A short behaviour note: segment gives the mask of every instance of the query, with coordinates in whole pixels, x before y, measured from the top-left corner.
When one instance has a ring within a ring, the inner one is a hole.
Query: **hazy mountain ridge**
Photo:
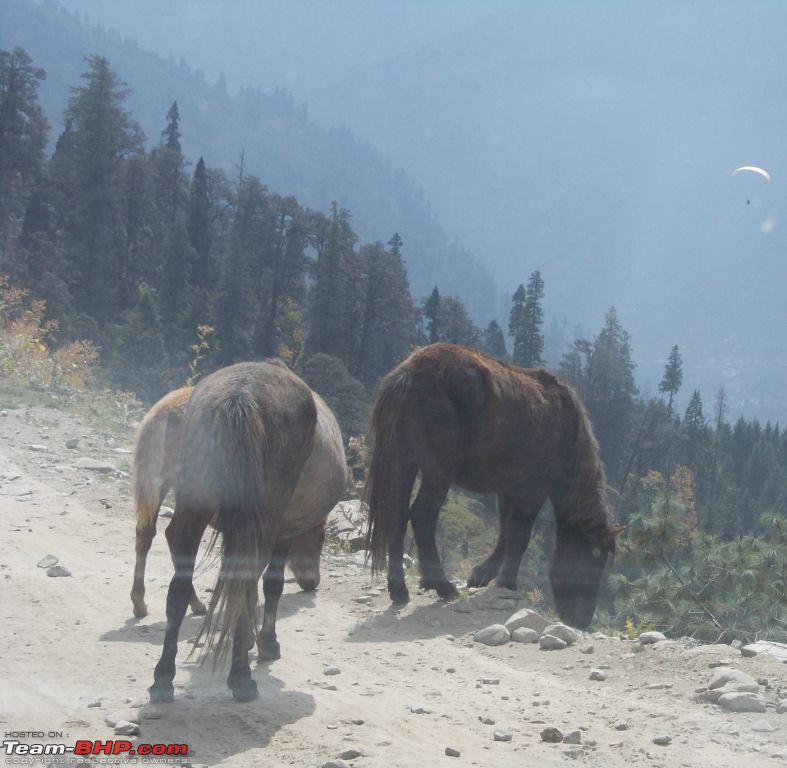
[[[357,141],[347,129],[325,129],[309,119],[307,110],[281,89],[269,94],[251,86],[236,94],[230,93],[222,79],[211,85],[200,72],[145,51],[131,38],[86,25],[51,1],[39,7],[29,0],[9,0],[0,11],[0,48],[23,47],[48,74],[39,98],[51,124],[53,141],[62,129],[62,115],[71,87],[80,85],[85,55],[99,53],[107,57],[113,69],[132,88],[127,106],[148,137],[149,145],[155,146],[173,100],[179,104],[184,155],[193,163],[202,155],[209,166],[224,168],[232,177],[241,171],[257,175],[272,191],[296,196],[301,204],[326,212],[334,200],[352,212],[354,228],[364,240],[386,242],[397,231],[403,239],[405,256],[414,297],[426,296],[436,284],[444,295],[458,295],[479,323],[485,324],[497,313],[495,282],[487,270],[465,249],[450,241],[420,192],[400,169],[396,171],[370,144]]]
[[[732,395],[731,413],[787,422],[787,350],[778,333],[787,320],[781,294],[787,278],[787,192],[781,178],[787,159],[781,136],[785,122],[785,57],[780,34],[787,11],[775,2],[731,3],[707,8],[670,2],[651,8],[620,0],[600,6],[572,3],[537,8],[519,3],[463,4],[435,4],[428,9],[402,2],[390,38],[429,16],[434,30],[384,45],[370,67],[349,20],[367,29],[373,11],[358,2],[319,16],[330,51],[318,49],[314,25],[305,24],[311,4],[272,5],[248,18],[248,29],[237,28],[243,11],[260,7],[238,1],[219,12],[213,4],[182,1],[154,11],[159,41],[180,22],[176,11],[229,16],[234,22],[238,49],[247,44],[262,15],[277,26],[276,67],[263,43],[245,78],[268,78],[268,94],[248,87],[236,99],[188,70],[146,53],[120,35],[103,35],[113,67],[135,90],[129,106],[155,142],[177,83],[200,81],[200,98],[187,103],[179,97],[186,155],[235,171],[245,149],[245,167],[278,192],[295,194],[302,203],[324,210],[334,197],[353,211],[353,225],[364,239],[383,240],[399,229],[416,298],[438,284],[442,293],[459,295],[482,325],[494,314],[505,322],[510,294],[536,268],[545,280],[544,313],[590,336],[600,327],[605,310],[613,304],[631,336],[639,384],[653,392],[673,343],[683,351],[685,380],[676,405],[683,409],[695,387],[709,406],[722,383]],[[227,62],[227,81],[239,83],[237,49],[229,46],[190,52],[189,61]],[[52,55],[49,67],[30,45],[37,64],[56,69],[66,86],[78,83],[82,54]],[[772,185],[729,175],[737,165],[766,163],[775,177]],[[319,60],[343,50],[335,78],[326,60],[324,75],[309,82]],[[14,0],[3,5],[1,16],[32,4]],[[262,122],[270,127],[263,142],[249,140]],[[345,149],[363,157],[360,167],[344,162]],[[269,86],[279,80],[293,89],[295,99]],[[320,142],[318,174],[308,140]],[[77,38],[90,32],[69,17]],[[505,301],[495,303],[492,273]],[[216,103],[225,125],[211,123]],[[9,25],[2,20],[0,40],[4,46]],[[399,165],[427,191],[418,192]],[[324,130],[318,124],[351,127]],[[29,22],[22,33],[34,38]],[[296,46],[289,61],[281,55]]]

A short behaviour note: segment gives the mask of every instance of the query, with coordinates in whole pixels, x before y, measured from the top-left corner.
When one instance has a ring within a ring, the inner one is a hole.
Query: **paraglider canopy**
[[[753,166],[742,166],[733,171],[731,175],[733,177],[738,174],[742,172],[753,172],[759,174],[765,178],[769,182],[771,181],[771,177],[769,173],[763,169],[759,167]]]

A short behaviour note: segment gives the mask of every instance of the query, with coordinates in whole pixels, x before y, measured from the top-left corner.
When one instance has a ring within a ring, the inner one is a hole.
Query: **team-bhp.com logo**
[[[2,743],[2,753],[7,764],[28,765],[42,764],[63,765],[69,764],[150,763],[167,763],[169,758],[187,756],[188,748],[187,744],[157,744],[133,743],[127,740],[77,740],[73,745],[37,742],[23,742],[16,738],[9,738],[7,733]],[[24,737],[44,739],[44,733],[25,732]]]

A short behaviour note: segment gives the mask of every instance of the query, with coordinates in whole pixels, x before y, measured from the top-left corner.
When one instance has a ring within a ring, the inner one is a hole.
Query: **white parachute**
[[[769,173],[763,169],[759,167],[753,166],[742,166],[733,171],[731,175],[733,177],[742,172],[753,172],[759,174],[765,178],[769,182],[771,181],[771,177]]]

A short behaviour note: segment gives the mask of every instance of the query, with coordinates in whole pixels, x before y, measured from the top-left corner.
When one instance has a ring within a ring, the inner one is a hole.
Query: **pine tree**
[[[357,236],[351,228],[351,216],[349,211],[342,209],[334,201],[330,222],[325,235],[324,244],[320,249],[315,271],[315,280],[311,295],[309,334],[307,346],[309,355],[321,353],[332,355],[344,361],[348,350],[348,333],[347,326],[348,262],[352,259]]]
[[[174,102],[167,114],[167,125],[161,135],[161,144],[152,154],[152,159],[156,168],[157,190],[157,205],[163,225],[169,230],[185,213],[187,202],[187,186],[184,171],[186,164],[181,150],[179,125],[180,121],[177,102]]]
[[[73,88],[65,115],[67,136],[59,143],[58,150],[66,154],[60,163],[72,169],[69,188],[62,191],[74,201],[66,223],[67,252],[72,266],[72,289],[78,308],[103,323],[115,316],[114,301],[119,288],[118,242],[122,242],[117,177],[125,159],[131,155],[141,153],[145,135],[122,106],[130,92],[111,70],[108,61],[103,57],[95,55],[87,58],[89,69],[83,76],[86,85]]]
[[[353,355],[354,366],[351,370],[355,377],[371,386],[406,355],[414,330],[414,310],[409,291],[409,285],[401,254],[402,240],[396,233],[389,242],[388,250],[380,243],[363,246],[360,251],[360,264],[361,272],[359,304],[361,311],[356,342],[357,353]]]
[[[511,312],[510,327],[510,332],[514,340],[513,344],[512,361],[515,365],[528,368],[543,365],[544,336],[543,331],[543,312],[541,301],[544,296],[544,284],[539,270],[535,270],[530,276],[526,289],[521,284],[512,298],[514,305]]]
[[[208,174],[204,160],[201,156],[197,163],[190,187],[187,221],[187,226],[190,243],[196,254],[194,266],[190,279],[195,288],[207,289],[215,287],[216,273],[212,252],[213,243],[211,221],[211,205]]]
[[[0,269],[8,270],[7,260],[21,226],[25,209],[34,185],[41,176],[44,164],[44,154],[49,131],[49,125],[38,102],[38,90],[41,82],[46,76],[44,70],[36,67],[24,49],[18,47],[10,51],[0,50]]]
[[[502,329],[496,320],[492,320],[482,334],[481,341],[482,349],[489,354],[501,360],[507,359],[507,353],[504,334]]]
[[[435,287],[423,306],[422,315],[426,319],[425,336],[426,341],[431,344],[440,340],[442,336],[442,331],[440,324],[441,297],[437,287]]]
[[[674,395],[679,391],[683,381],[682,360],[678,346],[676,344],[672,349],[665,367],[664,375],[658,387],[660,393],[669,393],[668,409],[672,410],[673,399]]]

